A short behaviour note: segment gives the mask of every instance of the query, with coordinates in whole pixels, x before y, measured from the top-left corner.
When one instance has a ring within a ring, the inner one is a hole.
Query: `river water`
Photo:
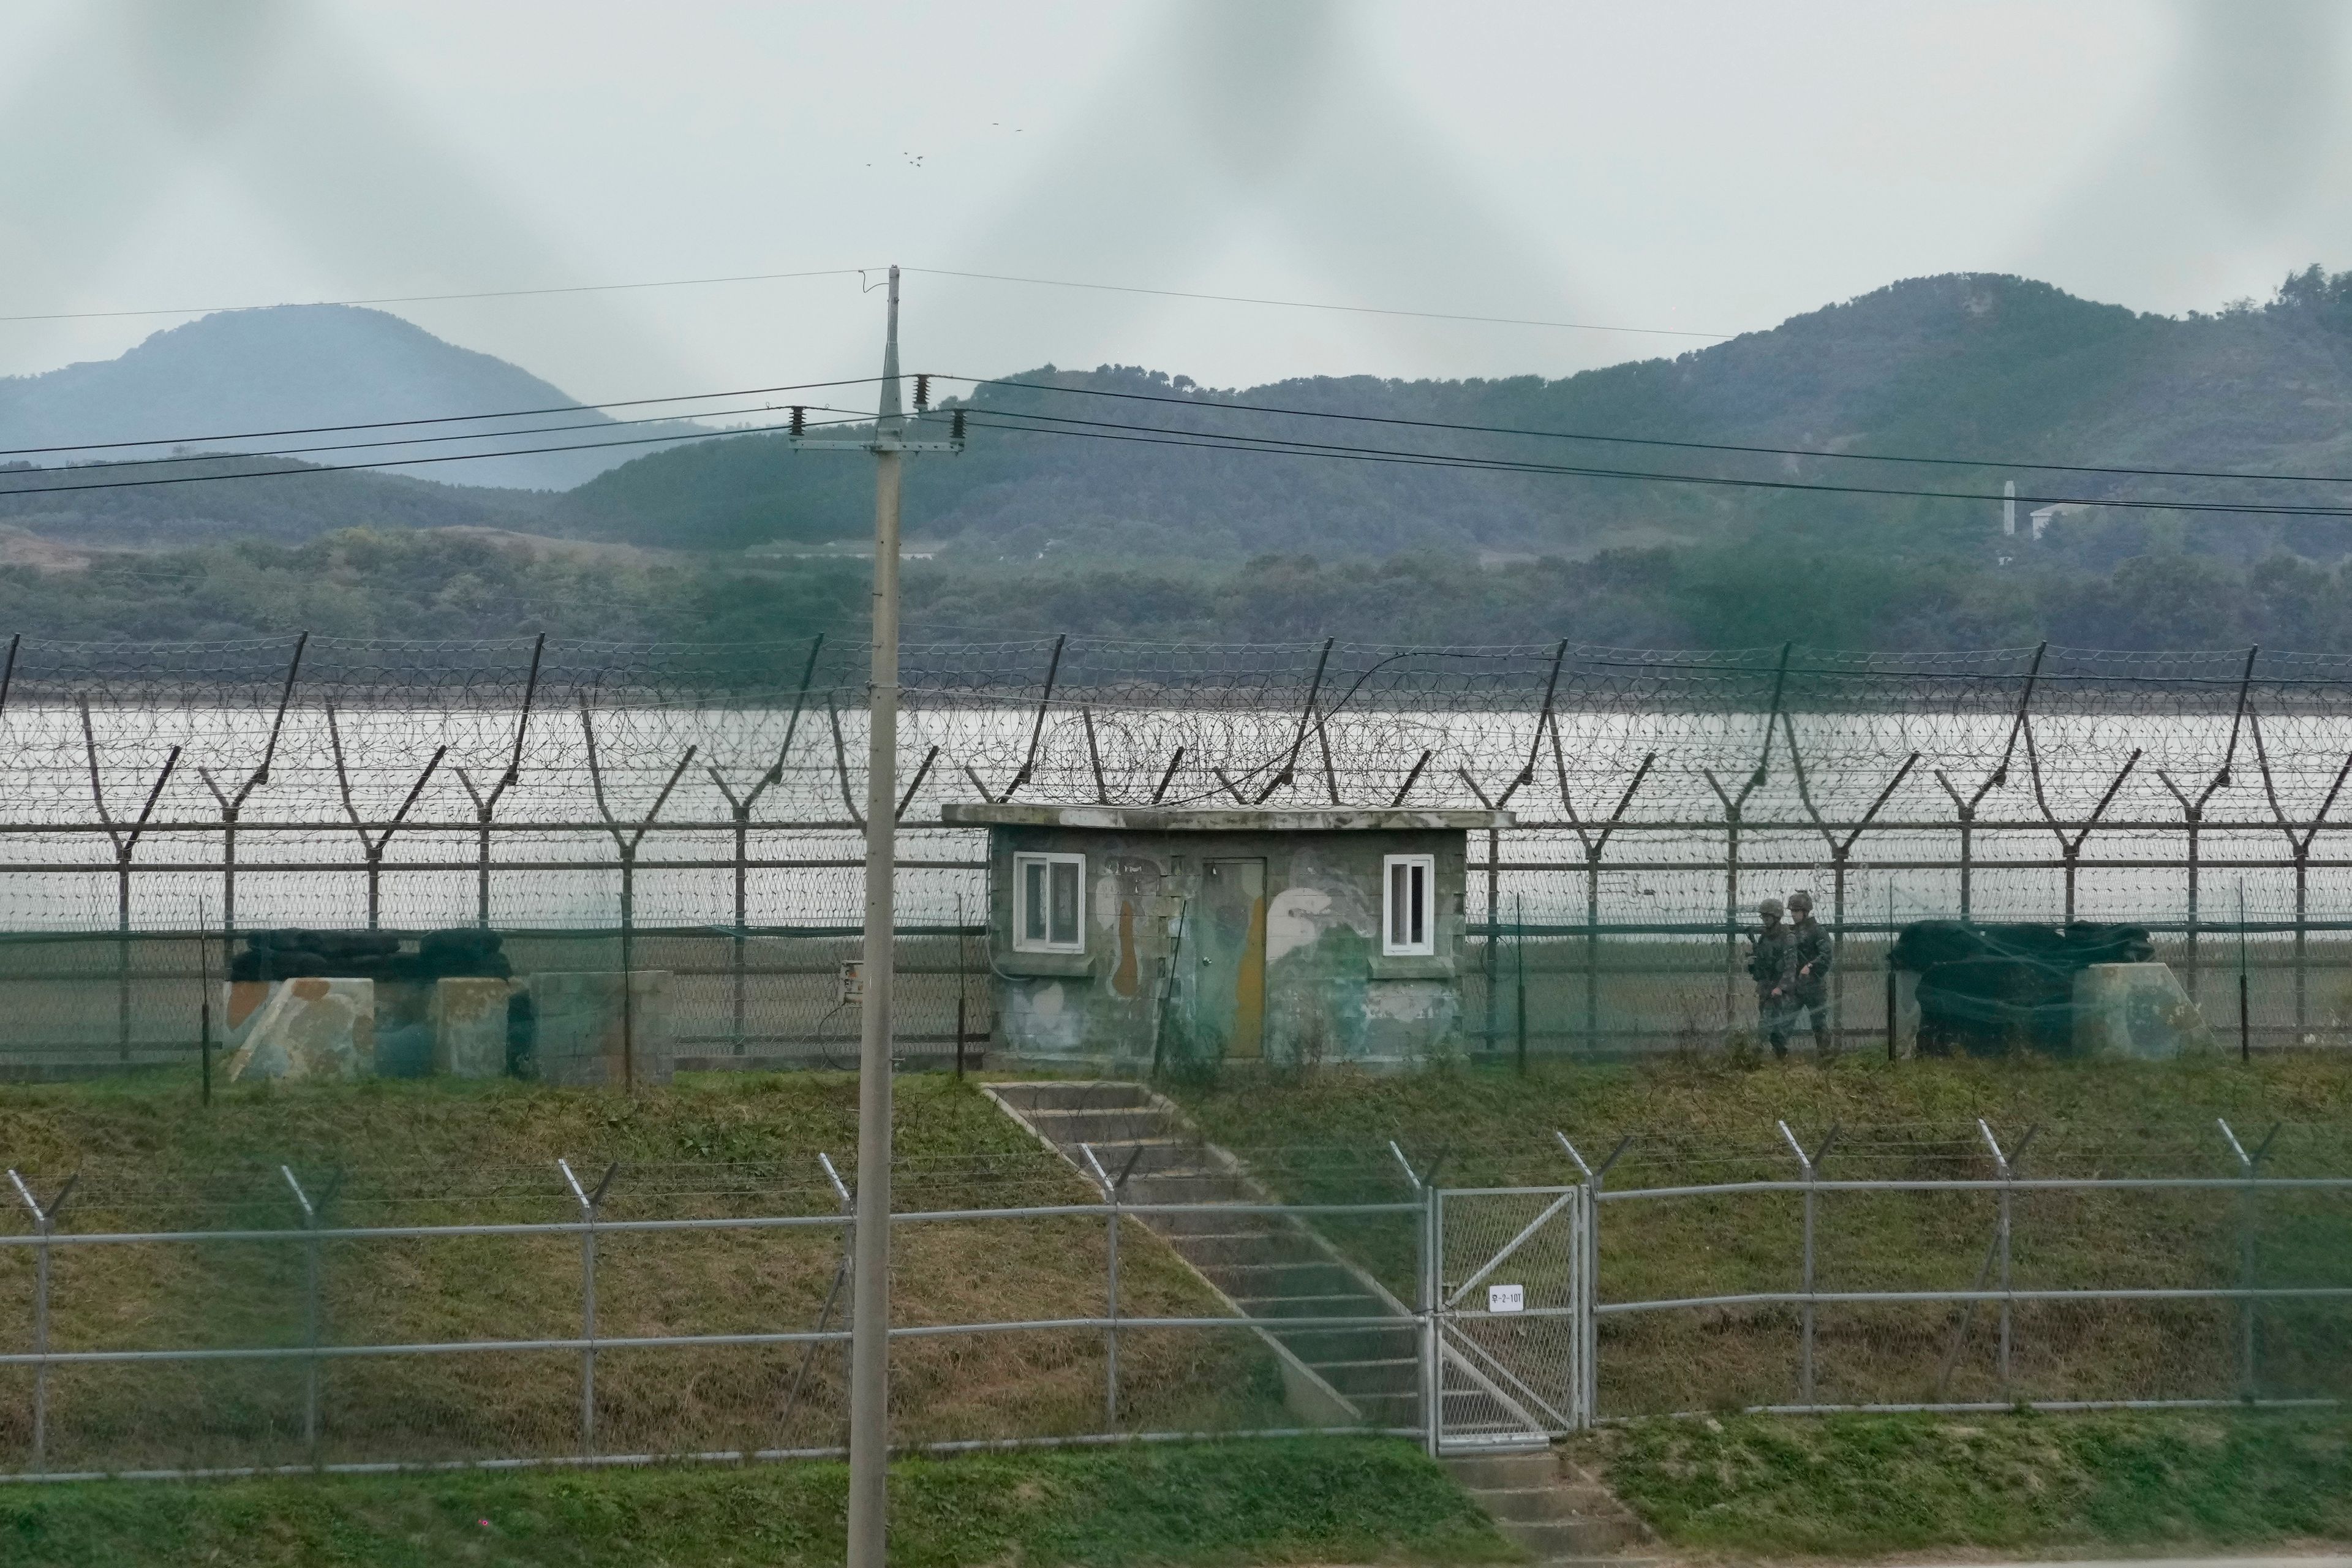
[[[1877,805],[1845,856],[1849,921],[1902,921],[1960,907],[1956,790],[1986,825],[1973,834],[1969,907],[1985,918],[2057,920],[2064,910],[2063,849],[2095,809],[2104,823],[2079,838],[2074,910],[2081,918],[2179,921],[2189,899],[2183,801],[2202,802],[2202,918],[2282,921],[2294,910],[2294,836],[2277,819],[2308,824],[2352,752],[2352,719],[2308,712],[2252,724],[2236,715],[2038,714],[2027,733],[2001,716],[1935,710],[1796,715],[1769,729],[1763,715],[1563,710],[1551,734],[1528,711],[1340,710],[1316,727],[1275,709],[1056,704],[1045,714],[996,703],[917,705],[901,722],[900,778],[922,778],[902,819],[900,909],[910,924],[975,920],[983,894],[979,835],[938,828],[938,806],[1018,785],[1021,801],[1254,802],[1292,764],[1268,805],[1388,805],[1411,777],[1410,805],[1469,806],[1502,797],[1528,826],[1501,835],[1496,913],[1504,922],[1580,926],[1588,917],[1587,842],[1642,773],[1600,864],[1597,918],[1615,928],[1720,928],[1729,894],[1724,795],[1741,806],[1739,902],[1806,886],[1828,907],[1840,842]],[[855,710],[627,706],[536,712],[520,734],[511,710],[457,707],[355,710],[176,707],[91,710],[21,703],[0,722],[0,928],[20,931],[111,928],[119,847],[129,844],[134,927],[181,930],[220,921],[224,801],[236,805],[237,924],[365,924],[369,841],[404,807],[404,824],[382,847],[379,921],[410,929],[477,918],[477,805],[520,754],[514,782],[498,796],[489,914],[502,926],[604,926],[619,920],[621,846],[660,807],[638,850],[634,920],[646,926],[732,924],[737,886],[732,860],[734,800],[758,790],[744,842],[751,859],[812,862],[747,872],[744,918],[757,926],[854,926],[860,908],[859,835],[846,824],[863,802],[864,713]],[[2351,844],[2331,826],[2310,839],[2306,907],[2315,920],[2352,914]],[[1473,867],[1470,918],[1486,917],[1486,877]],[[2329,821],[2352,818],[2352,799],[2336,796]],[[2006,782],[1985,787],[2006,754]]]

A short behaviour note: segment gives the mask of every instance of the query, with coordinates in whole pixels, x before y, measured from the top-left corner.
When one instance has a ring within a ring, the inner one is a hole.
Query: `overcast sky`
[[[968,3],[881,7],[622,0],[9,0],[0,33],[0,315],[209,306],[904,265],[1118,285],[1692,332],[1748,331],[1903,277],[1964,269],[2022,272],[2092,298],[2170,313],[2267,294],[2292,267],[2352,268],[2352,126],[2345,111],[2348,6],[2302,0],[2011,4],[1319,4],[1252,0],[1161,5]],[[1543,375],[1703,345],[1706,338],[1360,316],[912,275],[906,285],[908,367],[971,374],[1121,361],[1240,385],[1296,374]],[[451,341],[510,358],[583,397],[614,398],[871,373],[880,310],[852,276],[391,307]],[[116,354],[173,317],[0,322],[0,374]]]

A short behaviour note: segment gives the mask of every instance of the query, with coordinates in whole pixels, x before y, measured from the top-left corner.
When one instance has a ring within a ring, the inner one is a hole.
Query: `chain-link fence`
[[[1525,1443],[1593,1422],[1676,1411],[2342,1402],[2352,1389],[2352,1181],[2328,1129],[2214,1130],[2212,1160],[2140,1160],[1979,1127],[1969,1138],[1884,1129],[1781,1131],[1780,1157],[1643,1141],[1606,1158],[1561,1144],[1562,1186],[1465,1186],[1414,1166],[1293,1150],[1287,1170],[1254,1156],[1220,1169],[1356,1188],[1349,1202],[1256,1200],[1203,1176],[1198,1200],[1164,1179],[1138,1202],[1113,1142],[1080,1172],[1034,1156],[904,1167],[894,1223],[893,1442],[941,1447],[1345,1427],[1409,1433],[1444,1449]],[[836,1452],[844,1439],[851,1204],[829,1158],[797,1166],[710,1163],[390,1173],[252,1167],[199,1183],[153,1181],[118,1163],[64,1185],[9,1172],[19,1223],[0,1239],[0,1470],[17,1477],[797,1456]]]
[[[394,1199],[344,1191],[335,1173],[257,1171],[213,1184],[201,1205],[131,1184],[47,1189],[11,1172],[23,1226],[0,1243],[0,1467],[20,1477],[532,1463],[629,1463],[654,1458],[784,1458],[837,1453],[845,1440],[852,1205],[826,1160],[808,1174],[728,1166],[477,1173],[438,1195]],[[1359,1409],[1288,1386],[1303,1373],[1286,1339],[1366,1327],[1353,1317],[1306,1314],[1272,1323],[1242,1313],[1156,1237],[1192,1218],[1296,1226],[1311,1215],[1273,1205],[1118,1204],[1068,1178],[940,1167],[900,1172],[893,1231],[893,1443],[931,1448],[1365,1425]],[[142,1209],[170,1213],[184,1224],[125,1229]]]
[[[1601,1417],[1720,1409],[1946,1408],[2340,1401],[2352,1394],[2352,1190],[2340,1129],[2274,1126],[2249,1137],[2220,1121],[2193,1141],[2170,1126],[2140,1140],[2041,1138],[2039,1127],[1929,1137],[1920,1129],[1779,1128],[1779,1150],[1705,1149],[1695,1139],[1628,1145],[1615,1167],[1578,1156],[1596,1208],[1596,1409]]]

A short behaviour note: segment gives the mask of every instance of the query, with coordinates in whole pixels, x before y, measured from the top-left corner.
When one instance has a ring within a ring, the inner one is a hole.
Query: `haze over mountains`
[[[2307,648],[2352,643],[2350,519],[2229,510],[2257,504],[2352,508],[2352,483],[2229,475],[2352,476],[2352,277],[2310,269],[2268,301],[2179,320],[2136,313],[2017,278],[1959,274],[1908,280],[1706,350],[1552,379],[1444,382],[1318,378],[1226,393],[1142,368],[1042,369],[981,386],[935,383],[971,412],[969,451],[909,465],[907,532],[937,557],[909,577],[910,616],[949,625],[1027,627],[1051,606],[1054,628],[1194,636],[1346,635],[1694,643],[1775,640],[1794,616],[1810,640],[1916,647],[2033,639],[2150,647],[2252,638]],[[795,451],[781,436],[744,434],[622,458],[636,448],[478,459],[507,485],[590,476],[560,491],[463,485],[387,473],[301,473],[127,489],[79,489],[109,470],[45,468],[0,479],[0,520],[50,549],[307,541],[364,526],[386,542],[270,556],[274,598],[205,566],[218,602],[204,613],[108,608],[110,572],[92,567],[77,626],[90,635],[236,633],[297,616],[351,615],[388,634],[566,624],[603,602],[601,626],[781,632],[779,604],[800,624],[858,614],[858,574],[812,556],[854,554],[871,530],[871,468],[851,453]],[[138,437],[562,405],[556,388],[372,310],[289,308],[215,318],[153,338],[120,360],[0,384],[0,429]],[[1361,448],[1344,455],[1246,452],[1180,444],[1211,435]],[[562,570],[510,561],[518,533],[569,541]],[[36,620],[65,615],[53,584],[0,608]],[[1993,497],[2011,479],[2025,499],[2012,536]],[[1581,471],[1536,473],[1442,466],[1465,458]],[[2033,463],[2207,471],[2194,475],[2035,469]],[[397,535],[472,529],[428,550],[397,544]],[[2121,500],[2202,503],[2209,510],[2072,505]],[[244,457],[216,464],[246,475],[294,464]],[[601,599],[583,585],[655,571]],[[336,584],[330,603],[291,592],[313,578]],[[2039,540],[2024,514],[2064,501]],[[58,564],[9,546],[0,559]]]
[[[2352,290],[2307,274],[2269,305],[2182,320],[2133,313],[2017,278],[1958,275],[1906,281],[1706,350],[1548,381],[1398,382],[1368,377],[1304,380],[1223,394],[1144,369],[1037,370],[966,393],[973,409],[1056,429],[977,429],[964,458],[912,466],[909,532],[969,560],[1214,560],[1276,552],[1349,557],[1420,552],[1543,554],[1692,538],[1740,521],[1945,531],[1990,545],[1996,508],[1898,497],[1863,498],[1219,452],[1135,442],[1138,426],[1555,465],[1837,485],[1984,491],[2011,478],[2031,495],[2347,502],[2352,488],[2032,472],[2020,461],[2352,476]],[[478,458],[390,471],[429,481],[419,488],[343,475],[300,502],[257,500],[268,484],[163,487],[142,497],[141,535],[163,543],[173,512],[211,535],[232,533],[249,507],[256,534],[284,539],[341,526],[510,522],[526,507],[547,531],[672,549],[724,551],[860,540],[870,527],[868,476],[842,455],[794,452],[782,437],[746,436],[645,455],[641,447]],[[446,343],[384,312],[342,307],[287,307],[211,317],[153,337],[117,360],[0,382],[0,447],[561,406],[566,395],[514,365]],[[1349,416],[1643,438],[1985,459],[1967,468],[1729,454],[1218,412],[1233,402]],[[313,456],[327,463],[645,437],[588,410],[560,418],[590,429],[524,437],[511,430],[554,420],[485,420],[480,441]],[[2228,518],[2198,525],[2210,546],[2238,556],[2280,542],[2323,559],[2342,552],[2341,528]],[[110,491],[43,506],[42,531],[60,532]],[[568,490],[545,501],[467,493],[483,485]],[[1068,394],[1139,394],[1155,403]]]
[[[574,401],[556,387],[504,360],[455,346],[387,311],[322,304],[220,312],[152,335],[114,360],[72,364],[37,375],[0,378],[0,450],[128,442],[158,443],[116,450],[38,454],[43,463],[151,456],[181,445],[206,451],[250,451],[343,444],[345,449],[308,454],[323,465],[425,458],[409,471],[446,483],[543,489],[565,489],[646,449],[644,446],[492,457],[466,454],[639,437],[662,431],[620,426],[598,410],[535,417],[475,418],[429,428],[360,431],[243,441],[219,438],[247,431],[277,431],[564,407]],[[387,438],[469,434],[470,438],[386,447]],[[580,428],[523,438],[516,433],[559,423]]]

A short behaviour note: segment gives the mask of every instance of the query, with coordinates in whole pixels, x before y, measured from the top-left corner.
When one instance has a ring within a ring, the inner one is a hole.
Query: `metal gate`
[[[1426,1282],[1429,1302],[1425,1365],[1437,1388],[1430,1407],[1430,1446],[1443,1451],[1529,1446],[1587,1424],[1588,1305],[1587,1194],[1582,1186],[1439,1190],[1432,1206],[1433,1279]]]

